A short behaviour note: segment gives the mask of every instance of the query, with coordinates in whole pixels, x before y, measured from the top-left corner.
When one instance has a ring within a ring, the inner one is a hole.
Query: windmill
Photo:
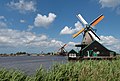
[[[60,55],[66,56],[67,50],[66,52],[65,47],[67,44],[62,45],[64,46],[60,45],[61,46],[58,51],[59,52],[59,56]]]
[[[83,33],[83,37],[81,45],[78,45],[82,48],[81,49],[88,45],[93,41],[95,40],[98,41],[100,40],[99,36],[93,31],[93,26],[94,28],[96,24],[97,25],[104,17],[102,14],[99,16],[89,24],[87,23],[83,17],[79,14],[78,13],[77,18],[84,24],[84,28],[83,28],[75,34],[74,33],[73,38],[77,37],[79,34]],[[76,44],[76,46],[77,46],[77,45]]]
[[[77,47],[81,47],[81,48],[78,54],[70,52],[68,52],[68,59],[112,59],[116,56],[116,52],[110,50],[105,47],[101,44],[99,42],[100,39],[98,35],[95,33],[93,28],[104,18],[104,15],[100,14],[102,15],[99,16],[89,24],[87,23],[83,17],[79,14],[77,16],[80,21],[84,24],[84,28],[83,28],[75,34],[73,35],[73,39],[74,38],[81,34],[82,33],[83,33],[83,37],[82,41],[80,45],[74,45]]]

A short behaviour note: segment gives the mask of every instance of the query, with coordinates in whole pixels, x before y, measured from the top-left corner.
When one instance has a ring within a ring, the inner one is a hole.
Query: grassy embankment
[[[19,71],[12,70],[0,69],[0,81],[119,81],[120,79],[120,59],[116,60],[111,60],[113,61],[106,60],[96,61],[92,60],[79,62],[71,62],[64,64],[55,64],[51,69],[47,71],[41,68],[38,70],[37,71],[34,75],[30,76],[23,73]]]

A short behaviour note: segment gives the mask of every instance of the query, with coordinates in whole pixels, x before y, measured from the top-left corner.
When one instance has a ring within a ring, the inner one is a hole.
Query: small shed
[[[93,42],[82,49],[81,48],[80,56],[83,56],[81,57],[85,56],[89,57],[94,56],[94,57],[99,56],[114,56],[117,54],[113,51],[109,50],[97,41],[93,41]]]
[[[75,58],[79,56],[79,55],[76,51],[72,49],[72,50],[68,52],[68,58],[70,59],[71,58]]]

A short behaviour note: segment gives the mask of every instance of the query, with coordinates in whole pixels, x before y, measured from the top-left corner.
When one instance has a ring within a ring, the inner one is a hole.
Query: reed
[[[35,74],[31,76],[27,75],[24,73],[19,71],[13,70],[0,69],[0,81],[119,81],[120,79],[120,59],[116,60],[111,60],[113,61],[105,60],[98,61],[94,60],[90,60],[79,62],[69,62],[65,64],[55,64],[55,65],[50,68],[52,69],[46,70],[41,67],[37,70]]]

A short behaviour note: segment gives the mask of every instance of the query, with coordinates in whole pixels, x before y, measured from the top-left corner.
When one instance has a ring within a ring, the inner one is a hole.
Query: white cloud
[[[0,16],[0,21],[7,21],[7,20],[4,16]]]
[[[61,30],[60,34],[72,34],[78,31],[83,28],[82,24],[78,21],[77,21],[74,26],[76,27],[73,29],[67,26],[66,26]]]
[[[39,14],[38,13],[35,19],[34,24],[36,27],[41,27],[41,26],[45,27],[49,25],[55,20],[56,16],[54,13],[49,13],[48,16]]]
[[[46,41],[48,37],[45,35],[41,35],[37,36],[38,37],[34,40],[37,41]]]
[[[67,26],[66,26],[61,30],[60,34],[73,34],[75,32],[74,29],[70,28]]]
[[[120,0],[99,0],[100,5],[101,3],[102,8],[109,7],[107,8],[112,8],[116,10],[117,14],[120,14]]]
[[[21,23],[25,23],[26,21],[22,19],[20,21]]]
[[[43,34],[36,34],[29,31],[23,31],[11,29],[9,29],[7,23],[2,21],[0,21],[0,53],[11,53],[9,52],[14,53],[20,51],[33,52],[31,53],[36,52],[44,51],[46,52],[50,51],[52,52],[59,49],[57,48],[61,46],[58,45],[61,44],[63,45],[64,43],[62,41],[56,40],[52,38],[50,38],[47,36]],[[30,30],[35,26],[30,25],[28,25],[28,29]]]
[[[7,4],[10,8],[17,10],[19,10],[20,13],[25,13],[29,11],[35,12],[36,11],[35,2],[34,1],[30,1],[20,0],[17,2],[11,1],[11,2]]]
[[[0,32],[0,45],[2,43],[13,46],[24,46],[29,44],[38,45],[40,44],[40,42],[46,41],[48,37],[45,35],[37,35],[30,32],[16,30],[8,29],[1,29]]]
[[[80,42],[76,42],[78,43],[74,42],[71,41],[67,43],[66,49],[68,52],[73,49],[76,50],[77,53],[80,49],[79,49],[76,47],[74,46],[81,43]]]
[[[0,19],[5,19],[5,17],[4,16],[0,16]]]
[[[117,14],[120,14],[120,7],[118,7],[116,11]]]
[[[68,45],[70,46],[74,46],[78,43],[73,42],[69,42]]]
[[[33,25],[28,25],[28,27],[27,31],[31,31],[34,27]]]
[[[6,29],[2,28],[4,29],[0,29],[0,48],[1,46],[0,51],[3,52],[7,52],[2,50],[5,50],[13,52],[16,50],[17,51],[21,51],[19,50],[24,51],[30,52],[31,50],[31,52],[35,51],[39,52],[45,50],[46,50],[46,53],[49,49],[51,52],[53,51],[59,47],[59,44],[64,44],[62,43],[64,42],[60,41],[50,38],[47,36],[43,34],[35,34],[31,32],[16,30],[5,28]],[[10,50],[12,49],[13,51]],[[3,49],[4,48],[6,49]],[[28,50],[30,51],[27,51]]]
[[[4,44],[9,46],[9,45],[14,46],[25,45],[28,41],[32,41],[31,40],[35,35],[29,32],[22,31],[9,29],[1,29],[0,32],[0,44],[4,43]],[[6,32],[7,32],[7,33],[6,34]]]
[[[101,38],[100,43],[102,44],[108,48],[109,49],[113,50],[117,52],[120,52],[120,39],[118,39],[112,36],[100,36],[100,40]]]
[[[7,24],[5,22],[1,21],[0,22],[0,28],[6,28],[7,26]]]
[[[49,46],[53,47],[55,46],[58,47],[62,47],[59,45],[61,45],[65,44],[61,41],[57,41],[59,40],[52,39],[49,44]]]
[[[107,7],[112,7],[112,8],[116,7],[120,5],[120,0],[99,0],[99,2],[102,6],[102,8]]]

